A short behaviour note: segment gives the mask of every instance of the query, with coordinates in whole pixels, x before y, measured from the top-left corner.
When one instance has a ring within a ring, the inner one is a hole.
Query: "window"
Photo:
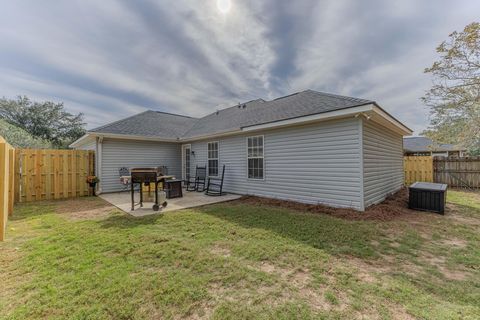
[[[264,179],[264,145],[263,136],[256,136],[252,137],[247,137],[247,155],[248,179]]]
[[[218,142],[209,142],[208,145],[208,175],[211,176],[217,176],[218,174]]]

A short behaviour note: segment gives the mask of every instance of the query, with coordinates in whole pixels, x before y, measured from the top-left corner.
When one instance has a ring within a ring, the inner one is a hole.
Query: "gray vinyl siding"
[[[359,141],[360,128],[358,119],[342,119],[344,120],[329,121],[307,126],[293,127],[193,142],[191,144],[195,155],[192,159],[192,173],[196,165],[207,165],[207,143],[211,141],[219,141],[219,172],[222,165],[226,165],[224,190],[231,193],[246,194],[296,201],[315,204],[320,203],[340,207],[351,207],[362,210],[361,185],[361,168],[360,163],[361,153]],[[263,180],[253,180],[247,178],[247,136],[264,135],[264,156],[265,172]]]
[[[371,121],[364,120],[363,131],[363,151],[364,157],[363,161],[364,173],[364,195],[365,207],[383,201],[388,195],[393,193],[402,187],[404,179],[403,164],[403,136]]]
[[[104,139],[102,145],[102,167],[100,180],[102,185],[102,192],[112,192],[124,190],[124,186],[119,183],[119,168],[124,167],[147,167],[165,165],[167,166],[170,174],[181,177],[181,153],[180,144],[174,143],[166,143],[143,141],[109,139]]]

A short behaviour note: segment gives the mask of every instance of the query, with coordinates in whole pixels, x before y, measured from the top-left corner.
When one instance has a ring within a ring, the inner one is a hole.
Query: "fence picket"
[[[62,180],[61,178],[62,184],[62,197],[64,198],[68,198],[68,153],[63,153],[62,156],[61,166],[62,168]]]
[[[10,217],[13,213],[13,207],[15,199],[15,162],[16,164],[15,158],[15,154],[16,154],[14,149],[10,147],[9,154],[9,186],[8,190],[9,194],[8,203],[8,214]]]
[[[52,199],[52,165],[51,160],[52,158],[50,150],[46,150],[45,153],[44,164],[45,162],[45,199],[50,200],[48,199]]]
[[[27,202],[32,201],[32,197],[31,186],[32,185],[31,181],[33,176],[32,167],[32,157],[31,152],[27,151],[24,156],[24,160],[23,162],[25,175],[24,176],[25,196],[25,198]]]
[[[21,169],[20,162],[20,150],[16,148],[15,153],[15,163],[14,168],[15,166],[14,177],[14,202],[16,203],[20,201],[20,167]]]
[[[82,177],[84,177],[85,173],[85,163],[84,158],[85,160],[85,155],[82,153],[78,153],[78,161],[79,179],[78,183],[79,189],[79,196],[85,196],[85,189],[86,185]]]
[[[6,228],[8,220],[8,216],[12,215],[14,195],[14,188],[13,184],[15,179],[12,173],[15,165],[15,153],[13,148],[0,135],[0,241],[4,241],[5,237]]]
[[[77,169],[77,154],[76,150],[73,150],[72,153],[72,197],[77,197],[78,190],[77,181],[78,172]]]

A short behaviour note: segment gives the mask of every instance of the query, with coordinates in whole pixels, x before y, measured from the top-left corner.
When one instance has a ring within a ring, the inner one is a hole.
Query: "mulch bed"
[[[402,188],[401,190],[389,196],[381,203],[368,207],[364,212],[360,212],[353,209],[345,208],[336,208],[323,205],[316,205],[306,204],[290,201],[252,196],[246,196],[236,201],[244,203],[255,205],[273,206],[311,213],[322,213],[349,220],[368,220],[389,221],[401,217],[418,213],[415,211],[408,209],[408,188]]]

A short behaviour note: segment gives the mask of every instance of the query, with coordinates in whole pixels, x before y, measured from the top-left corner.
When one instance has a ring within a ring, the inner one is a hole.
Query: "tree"
[[[61,148],[68,146],[68,144],[82,136],[85,132],[83,118],[83,114],[81,113],[74,115],[64,110],[63,103],[56,103],[48,101],[42,102],[32,102],[27,96],[18,96],[16,100],[11,100],[4,98],[0,99],[0,118],[4,119],[11,124],[26,131],[34,137],[51,142],[54,147]]]
[[[430,73],[433,77],[433,86],[422,99],[425,104],[431,107],[431,122],[429,128],[422,133],[435,140],[444,143],[459,143],[468,149],[471,154],[478,154],[480,150],[480,23],[475,22],[466,26],[462,32],[453,32],[448,39],[440,44],[436,50],[440,57],[430,68],[425,69],[425,73]]]
[[[9,123],[3,119],[0,119],[0,136],[4,137],[6,141],[14,147],[19,148],[34,148],[39,149],[48,148],[52,148],[52,144],[48,141],[33,137],[33,136],[24,130],[13,125]]]

